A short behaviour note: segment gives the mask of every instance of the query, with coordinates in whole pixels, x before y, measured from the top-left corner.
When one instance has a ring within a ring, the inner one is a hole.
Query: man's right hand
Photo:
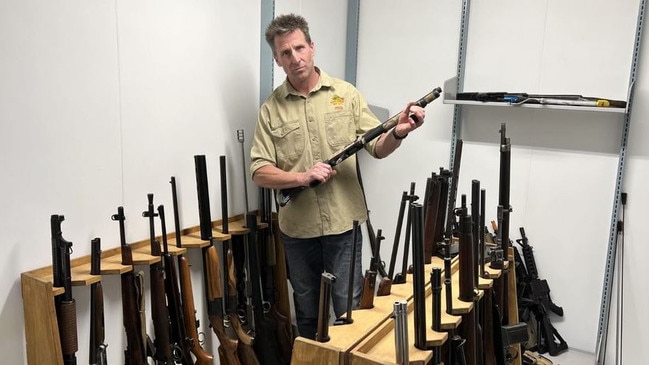
[[[253,181],[259,186],[277,190],[302,187],[314,186],[327,181],[337,173],[328,163],[318,162],[305,172],[287,172],[271,165],[265,165],[256,170],[253,176]]]
[[[336,175],[337,171],[333,169],[331,165],[323,162],[318,162],[309,169],[309,170],[303,173],[303,181],[301,182],[301,186],[310,186],[314,185],[313,181],[318,181],[314,184],[324,183]]]

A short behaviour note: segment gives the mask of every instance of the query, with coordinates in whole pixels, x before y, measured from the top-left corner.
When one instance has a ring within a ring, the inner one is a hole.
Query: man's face
[[[296,30],[287,34],[275,37],[274,41],[275,51],[274,58],[278,66],[282,67],[291,82],[297,83],[306,81],[314,73],[314,44],[306,41],[304,33],[300,30]]]

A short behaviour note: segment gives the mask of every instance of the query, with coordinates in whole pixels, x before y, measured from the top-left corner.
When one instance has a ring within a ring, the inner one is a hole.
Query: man
[[[276,17],[266,29],[266,39],[272,50],[274,59],[287,75],[286,81],[273,92],[261,107],[251,152],[251,172],[254,182],[261,187],[279,189],[307,186],[314,181],[320,182],[319,186],[304,190],[279,211],[279,223],[293,290],[298,331],[301,336],[314,340],[317,327],[320,285],[320,277],[324,270],[338,277],[332,287],[332,299],[335,315],[340,317],[346,310],[351,254],[353,221],[364,222],[367,218],[367,211],[357,173],[355,156],[350,157],[334,169],[323,161],[380,123],[370,110],[364,98],[355,87],[348,83],[330,76],[314,65],[315,46],[311,39],[307,21],[301,16],[289,14]],[[394,151],[409,133],[420,126],[424,120],[424,110],[410,102],[399,117],[399,122],[395,128],[367,144],[365,148],[373,157],[384,158]],[[359,304],[361,292],[361,239],[359,234],[356,255],[355,270],[354,306]]]

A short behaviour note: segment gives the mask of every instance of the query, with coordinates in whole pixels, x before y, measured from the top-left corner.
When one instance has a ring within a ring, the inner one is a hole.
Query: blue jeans
[[[341,234],[325,236],[307,239],[292,238],[282,234],[282,242],[284,246],[290,281],[294,292],[293,296],[299,335],[306,338],[315,339],[317,329],[321,275],[325,271],[333,274],[336,278],[332,285],[332,301],[336,318],[346,313],[349,284],[349,279],[353,230]],[[360,302],[362,290],[362,233],[359,225],[356,249],[354,276],[355,275],[352,307],[357,308]]]

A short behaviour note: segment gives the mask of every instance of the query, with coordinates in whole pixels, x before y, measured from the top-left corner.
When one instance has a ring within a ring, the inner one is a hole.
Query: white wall
[[[0,164],[2,168],[0,228],[5,253],[0,260],[5,274],[0,289],[1,348],[5,356],[2,362],[14,364],[26,363],[19,273],[51,264],[49,215],[62,213],[66,218],[62,225],[64,237],[74,243],[72,258],[90,254],[90,238],[101,237],[103,249],[119,246],[118,227],[110,218],[120,204],[125,207],[128,242],[148,238],[147,222],[140,213],[147,208],[146,193],[155,193],[154,204],[165,204],[171,212],[170,176],[176,176],[183,226],[199,225],[193,155],[207,154],[213,220],[220,218],[218,156],[228,155],[230,214],[243,213],[242,162],[235,131],[242,128],[251,137],[256,119],[259,96],[259,41],[260,2],[182,1],[4,1],[0,2]],[[104,277],[109,363],[118,363],[123,356],[124,343],[118,278]],[[73,292],[78,305],[79,362],[88,358],[88,288],[74,287]],[[201,264],[194,267],[197,310],[203,316]],[[251,206],[257,202],[256,190],[249,189]],[[201,318],[202,331],[209,331],[207,318]],[[215,348],[216,341],[208,334],[208,348]],[[198,262],[201,255],[191,252],[190,260]]]
[[[302,15],[309,24],[309,31],[315,46],[315,64],[333,77],[344,78],[345,74],[345,56],[347,13],[347,0],[320,1],[285,0],[275,1],[275,15],[292,13]],[[274,85],[278,86],[285,80],[286,75],[282,69],[275,64],[274,71]]]
[[[470,181],[477,178],[487,191],[487,211],[496,219],[499,154],[498,149],[500,124],[505,123],[512,143],[511,230],[512,239],[520,238],[518,228],[524,226],[534,249],[541,276],[549,281],[554,301],[565,309],[565,318],[553,318],[554,325],[572,348],[594,352],[620,142],[624,118],[622,114],[485,107],[464,107],[460,135],[464,142],[458,194],[470,194]],[[626,100],[639,1],[607,2],[546,0],[537,2],[475,0],[471,2],[466,61],[465,91],[499,91],[541,93],[574,93]],[[372,102],[397,112],[406,100],[414,99],[456,74],[461,11],[461,2],[375,1],[361,3],[358,86]],[[411,180],[417,183],[419,196],[423,195],[426,177],[441,166],[448,167],[453,106],[437,103],[427,107],[427,121],[422,130],[409,138],[399,151],[385,161],[365,161],[365,177],[375,227],[383,228],[391,244],[401,191],[408,189]],[[625,320],[625,360],[631,363],[646,363],[640,344],[647,339],[642,330],[647,322],[640,303],[647,298],[640,286],[640,261],[647,256],[643,249],[628,243],[634,236],[640,239],[643,225],[633,226],[630,217],[627,226],[627,258],[632,261],[626,268],[626,310],[635,310]],[[643,81],[637,84],[625,190],[636,204],[637,222],[645,216],[640,209],[646,152],[636,152],[644,136]],[[392,245],[383,245],[382,256],[388,259]],[[615,342],[609,342],[609,355],[615,351]],[[629,202],[628,217],[634,213]]]

